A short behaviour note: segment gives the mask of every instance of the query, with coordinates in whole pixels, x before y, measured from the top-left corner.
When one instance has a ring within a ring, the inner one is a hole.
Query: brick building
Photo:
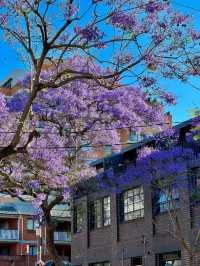
[[[176,266],[185,265],[187,258],[178,240],[170,235],[171,226],[169,214],[166,210],[166,205],[170,204],[161,194],[155,203],[152,188],[148,186],[143,186],[139,183],[133,183],[123,191],[119,193],[114,192],[111,194],[107,191],[95,191],[91,182],[85,187],[81,188],[81,193],[74,197],[73,216],[72,257],[73,266],[139,266],[143,265],[148,266]],[[200,205],[191,198],[191,191],[183,190],[178,196],[174,194],[174,198],[177,203],[177,210],[181,220],[181,227],[184,238],[189,242],[193,242],[199,229],[199,221]],[[135,144],[125,149],[118,155],[113,156],[104,160],[98,160],[94,165],[98,171],[102,171],[111,166],[116,167],[124,166],[128,163],[134,163],[137,149],[145,145],[149,145],[149,140],[146,142]],[[200,193],[200,162],[196,155],[200,153],[200,145],[194,147],[194,154],[188,167],[192,170],[193,189]],[[175,127],[179,133],[181,142],[183,145],[189,145],[186,140],[186,133],[191,127],[191,121],[187,121]],[[200,253],[197,253],[195,266],[200,266]],[[158,210],[155,214],[154,210],[155,204]],[[188,182],[192,179],[188,178]]]
[[[8,196],[1,196],[0,199],[0,266],[35,266],[38,259],[39,240],[36,234],[36,230],[38,227],[38,222],[36,216],[36,211],[30,202],[23,202],[19,200],[13,199]],[[71,231],[70,212],[69,207],[65,204],[57,206],[52,210],[52,214],[56,219],[57,222],[54,237],[55,244],[59,255],[67,261],[71,259]],[[42,258],[44,261],[48,260],[45,243],[46,239],[45,234],[45,227],[42,227]]]

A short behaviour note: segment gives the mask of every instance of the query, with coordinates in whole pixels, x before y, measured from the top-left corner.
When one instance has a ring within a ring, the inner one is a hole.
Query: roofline
[[[113,158],[114,156],[121,155],[127,152],[143,146],[145,144],[149,143],[155,139],[155,137],[153,136],[142,141],[134,143],[125,148],[124,147],[120,153],[117,153],[110,156],[104,157],[100,159],[94,161],[89,165],[93,166],[96,166],[104,162],[105,159]],[[173,128],[176,130],[179,130],[190,125],[193,121],[193,119],[192,118],[185,121],[184,121],[177,125],[172,127]]]

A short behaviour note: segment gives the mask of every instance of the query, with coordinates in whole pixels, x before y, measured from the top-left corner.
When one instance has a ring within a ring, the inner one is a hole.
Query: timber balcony
[[[58,231],[54,232],[54,242],[57,243],[68,243],[70,244],[71,242],[71,238],[72,240],[71,236],[71,232],[65,232]]]

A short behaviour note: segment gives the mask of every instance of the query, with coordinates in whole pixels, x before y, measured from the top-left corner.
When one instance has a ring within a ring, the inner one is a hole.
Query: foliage
[[[69,195],[71,186],[80,180],[84,180],[95,174],[85,161],[82,149],[83,145],[100,145],[109,144],[120,147],[116,128],[123,127],[128,127],[138,131],[150,124],[164,124],[163,105],[176,103],[174,97],[163,89],[159,81],[160,77],[167,79],[177,78],[185,81],[189,75],[196,75],[199,71],[199,59],[190,49],[199,43],[200,34],[191,27],[191,17],[175,12],[168,1],[138,0],[101,0],[85,1],[71,0],[0,0],[0,28],[6,41],[16,48],[22,59],[31,69],[30,73],[16,85],[20,88],[18,93],[11,98],[0,95],[0,141],[1,145],[0,154],[0,178],[1,190],[19,196],[24,193],[33,196],[35,205],[43,210],[47,223],[49,223],[49,214],[52,207]],[[59,266],[53,249],[49,246],[52,257]],[[153,152],[151,156],[158,157],[157,152]],[[173,153],[179,152],[175,149]]]

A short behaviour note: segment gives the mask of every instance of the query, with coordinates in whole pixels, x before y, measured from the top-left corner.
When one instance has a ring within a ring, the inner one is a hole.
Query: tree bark
[[[54,262],[55,266],[60,266],[62,265],[62,261],[57,252],[54,241],[54,231],[55,227],[53,223],[52,222],[51,215],[49,211],[45,211],[44,214],[44,216],[46,224],[46,245],[48,253],[48,254],[52,260]]]

